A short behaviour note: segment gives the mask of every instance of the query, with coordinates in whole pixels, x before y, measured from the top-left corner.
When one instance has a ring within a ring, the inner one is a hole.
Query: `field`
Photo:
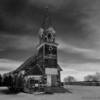
[[[64,86],[72,93],[62,93],[48,94],[30,94],[20,93],[16,94],[8,93],[10,92],[6,89],[8,88],[0,88],[0,100],[100,100],[100,87],[96,87],[82,86]]]

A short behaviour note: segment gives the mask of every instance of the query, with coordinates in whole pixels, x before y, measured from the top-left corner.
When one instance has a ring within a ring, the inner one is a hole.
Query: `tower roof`
[[[48,7],[46,7],[45,6],[43,19],[42,26],[40,26],[44,29],[46,29],[50,27],[51,26],[52,26],[51,20],[51,16],[50,16]]]

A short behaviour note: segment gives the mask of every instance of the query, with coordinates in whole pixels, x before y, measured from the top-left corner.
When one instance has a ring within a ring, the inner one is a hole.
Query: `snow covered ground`
[[[29,94],[23,93],[13,94],[8,92],[7,88],[0,88],[0,100],[100,100],[100,87],[92,87],[78,86],[67,86],[67,88],[73,93],[62,93],[48,94],[40,94],[42,95],[34,94]]]

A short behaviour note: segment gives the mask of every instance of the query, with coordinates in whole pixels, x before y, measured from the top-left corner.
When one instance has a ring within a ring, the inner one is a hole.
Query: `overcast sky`
[[[36,45],[38,44],[38,31],[41,25],[43,17],[44,7],[48,5],[49,7],[49,11],[52,17],[52,23],[55,28],[57,37],[56,40],[59,44],[58,51],[59,62],[60,66],[65,70],[62,73],[62,77],[69,76],[67,75],[72,75],[76,77],[77,79],[82,80],[83,76],[84,76],[88,74],[93,74],[96,72],[100,72],[100,0],[0,0],[0,71],[3,72],[10,71],[17,68],[20,64],[21,64],[29,57],[33,55],[36,49]]]

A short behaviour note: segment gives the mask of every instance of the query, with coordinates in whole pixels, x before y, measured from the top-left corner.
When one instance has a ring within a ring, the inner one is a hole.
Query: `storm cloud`
[[[99,4],[100,6],[100,1],[98,0],[59,0],[59,3],[58,0],[4,0],[0,1],[0,2],[0,58],[3,59],[10,59],[13,61],[17,61],[21,62],[25,61],[28,57],[33,55],[34,54],[36,50],[36,46],[38,43],[38,31],[41,26],[42,21],[44,12],[44,9],[47,5],[49,8],[49,12],[51,16],[52,22],[53,25],[56,31],[57,39],[58,44],[59,42],[58,52],[59,56],[59,62],[63,65],[62,67],[67,69],[70,65],[75,64],[79,66],[75,69],[79,71],[78,67],[83,68],[83,65],[87,67],[89,66],[89,70],[92,67],[90,67],[93,63],[95,69],[96,64],[99,65],[100,59],[100,27],[100,9]],[[97,69],[93,71],[97,71]]]

